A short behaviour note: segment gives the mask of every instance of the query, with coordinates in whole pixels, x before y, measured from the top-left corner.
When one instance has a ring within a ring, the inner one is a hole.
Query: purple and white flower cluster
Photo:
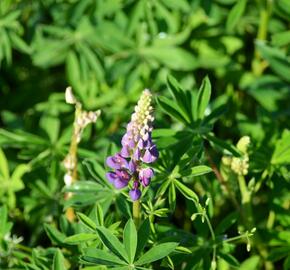
[[[145,89],[142,94],[135,108],[135,112],[132,114],[130,123],[127,126],[126,134],[122,138],[122,147],[121,151],[113,156],[109,156],[106,161],[106,164],[114,170],[109,172],[106,175],[107,179],[118,189],[128,186],[131,180],[133,181],[129,194],[133,201],[140,199],[141,193],[140,186],[147,187],[150,183],[151,179],[154,175],[154,172],[152,168],[146,166],[146,165],[154,162],[158,157],[158,152],[156,146],[152,141],[151,134],[153,129],[152,124],[154,120],[152,113],[151,99],[152,95],[148,89]]]

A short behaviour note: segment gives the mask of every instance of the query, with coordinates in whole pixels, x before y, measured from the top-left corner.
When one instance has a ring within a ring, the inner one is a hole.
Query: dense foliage
[[[257,270],[290,269],[290,123],[290,67],[289,48],[290,2],[285,0],[57,0],[0,0],[0,265],[0,269],[53,270],[74,269],[183,269]],[[138,153],[111,157],[124,147],[124,134],[131,135],[128,125],[134,108],[144,88],[150,88],[152,96],[151,105],[145,105],[136,140],[131,148]],[[140,151],[135,147],[140,135],[144,140]],[[130,157],[132,169],[124,158]]]

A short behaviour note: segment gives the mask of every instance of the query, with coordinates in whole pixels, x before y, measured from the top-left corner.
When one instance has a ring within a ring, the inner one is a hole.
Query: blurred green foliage
[[[131,222],[131,205],[123,193],[114,190],[105,178],[104,160],[107,154],[115,152],[135,103],[143,88],[150,87],[155,97],[155,130],[153,134],[161,156],[155,168],[157,174],[143,202],[145,231],[148,235],[141,247],[147,252],[169,242],[168,251],[144,261],[145,269],[210,269],[213,265],[212,252],[217,249],[217,269],[225,270],[234,269],[290,269],[290,192],[290,123],[290,61],[289,54],[290,32],[290,2],[286,0],[34,0],[0,0],[0,203],[4,205],[0,209],[0,269],[108,269],[102,266],[84,267],[94,254],[91,249],[103,241],[102,254],[117,264],[123,265],[115,255],[107,252],[105,247],[114,248],[107,243],[100,231],[105,230],[110,237],[120,236],[127,221],[124,231],[124,243],[116,242],[119,247],[137,245],[137,239],[126,240],[126,230],[137,233]],[[62,162],[68,151],[72,133],[73,107],[65,103],[64,90],[67,85],[71,85],[77,97],[88,111],[102,109],[102,115],[95,125],[86,128],[78,153],[80,180],[74,186],[64,189]],[[248,174],[242,178],[233,172],[231,167],[221,161],[223,157],[231,159],[244,157],[236,144],[241,137],[246,135],[251,138]],[[80,222],[69,223],[64,217],[63,210],[73,206],[79,212]],[[216,239],[212,239],[208,226],[198,216],[193,222],[189,218],[195,213],[210,218]],[[236,236],[241,230],[243,235],[234,242],[226,240]],[[64,200],[64,192],[76,193],[68,200]],[[250,242],[252,247],[250,253],[243,247]],[[94,261],[96,265],[105,264],[99,257]],[[250,232],[254,227],[258,229],[250,240]],[[177,241],[180,245],[169,257]]]

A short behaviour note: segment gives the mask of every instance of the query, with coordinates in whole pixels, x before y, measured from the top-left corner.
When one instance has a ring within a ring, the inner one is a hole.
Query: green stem
[[[210,221],[206,213],[203,214],[203,215],[206,221],[209,228],[213,243],[213,249],[212,264],[212,268],[215,269],[216,267],[216,239],[214,231]]]
[[[16,244],[15,247],[20,250],[22,250],[28,253],[31,253],[32,251],[32,249],[23,245],[19,244]]]
[[[246,225],[247,229],[251,229],[254,227],[253,220],[253,215],[251,205],[251,194],[247,187],[245,179],[243,175],[239,175],[238,178],[239,188],[241,193],[242,205],[245,219],[244,221]]]
[[[272,2],[271,0],[267,0],[265,4],[261,3],[260,15],[259,26],[257,36],[257,40],[262,41],[266,40],[267,39],[268,25],[272,10]],[[256,76],[260,76],[265,68],[265,64],[261,59],[260,53],[259,53],[257,49],[255,49],[255,56],[252,63],[252,68],[253,72]]]
[[[140,222],[140,202],[141,201],[137,200],[133,202],[133,218],[136,226],[138,229]]]

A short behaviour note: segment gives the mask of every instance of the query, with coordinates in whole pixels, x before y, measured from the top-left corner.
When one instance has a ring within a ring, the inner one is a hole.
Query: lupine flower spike
[[[130,185],[131,188],[129,192],[130,197],[134,201],[138,200],[141,196],[141,186],[146,187],[149,185],[151,180],[154,175],[154,170],[146,165],[155,162],[158,157],[158,152],[156,146],[152,141],[151,134],[153,129],[152,124],[154,120],[152,113],[151,99],[152,95],[148,89],[145,89],[142,94],[135,108],[135,112],[131,115],[131,120],[127,126],[126,132],[121,141],[122,147],[121,151],[113,156],[109,156],[106,161],[106,163],[112,170],[106,174],[107,179],[118,189],[120,189]]]

